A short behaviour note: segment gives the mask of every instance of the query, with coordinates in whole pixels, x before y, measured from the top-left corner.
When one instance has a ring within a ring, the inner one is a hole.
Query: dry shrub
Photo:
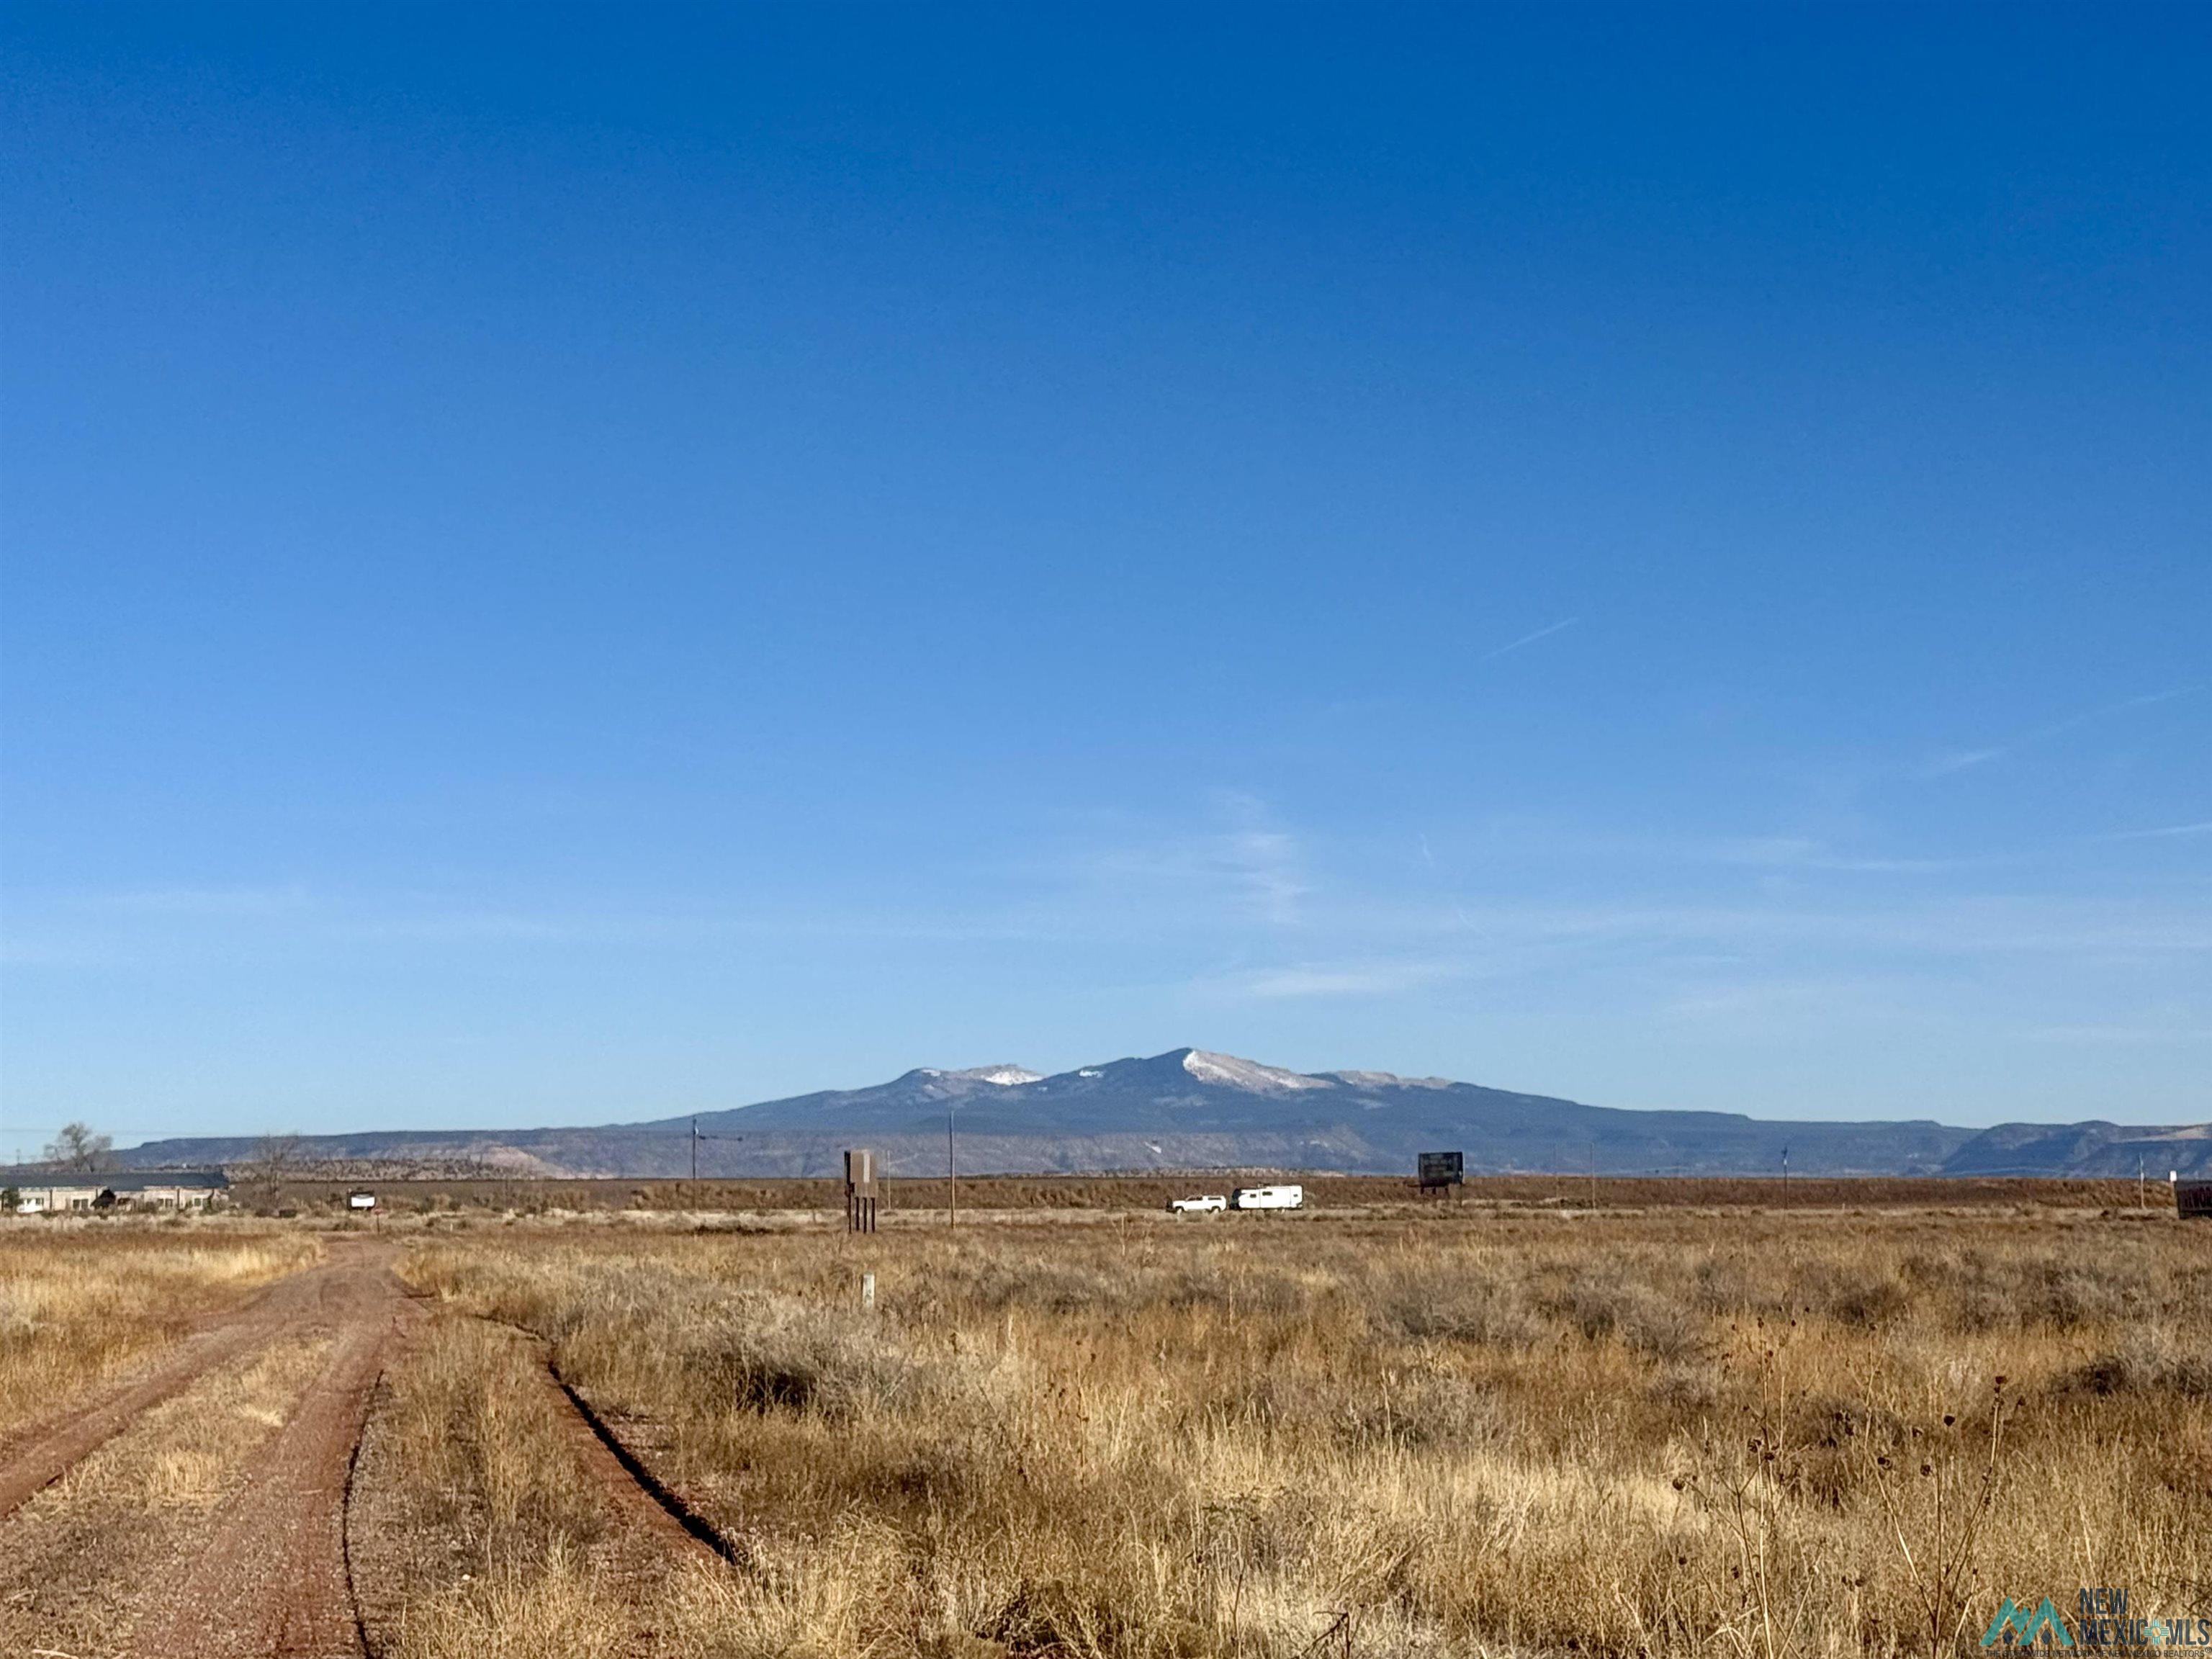
[[[1806,1312],[1821,1316],[1852,1329],[1882,1329],[1900,1321],[1912,1304],[1913,1292],[1905,1279],[1884,1265],[1870,1268],[1857,1263],[1822,1261],[1812,1265],[1793,1284],[1793,1302]]]
[[[2185,1347],[2169,1330],[2154,1328],[2131,1331],[2124,1345],[2107,1349],[2057,1376],[2051,1384],[2054,1394],[2103,1396],[2166,1394],[2191,1398],[2212,1397],[2212,1356],[2201,1346]]]
[[[1666,1359],[1677,1359],[1698,1352],[1705,1334],[1696,1315],[1649,1281],[1632,1277],[1619,1265],[1608,1264],[1578,1272],[1570,1285],[1562,1302],[1563,1311],[1586,1336],[1594,1339],[1614,1337],[1632,1348]]]
[[[1445,1283],[1401,1284],[1393,1286],[1377,1310],[1383,1331],[1414,1340],[1431,1338],[1511,1349],[1530,1348],[1547,1334],[1547,1328],[1521,1285],[1492,1277],[1469,1275]]]
[[[864,1413],[906,1410],[919,1413],[956,1411],[973,1399],[983,1382],[980,1368],[884,1340],[881,1323],[854,1311],[812,1304],[793,1297],[758,1295],[723,1310],[714,1323],[692,1333],[683,1351],[686,1368],[733,1403],[747,1408],[811,1411],[839,1423]]]
[[[1700,1656],[1970,1651],[1998,1592],[2078,1581],[2082,1560],[2148,1598],[2186,1596],[2212,1580],[2212,1494],[2185,1471],[2212,1467],[2212,1402],[2190,1357],[2212,1352],[2203,1249],[2187,1231],[1996,1211],[1893,1218],[1802,1213],[1513,1216],[1468,1212],[1331,1223],[984,1226],[850,1238],[509,1230],[424,1246],[410,1272],[458,1304],[531,1326],[554,1340],[564,1373],[641,1436],[656,1468],[743,1545],[744,1571],[679,1575],[650,1617],[681,1653],[1187,1656],[1552,1652]],[[854,1291],[862,1270],[878,1275],[878,1309],[863,1316]]]

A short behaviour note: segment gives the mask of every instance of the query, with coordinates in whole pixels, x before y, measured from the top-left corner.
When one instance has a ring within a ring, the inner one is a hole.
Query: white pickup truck
[[[1223,1195],[1212,1194],[1171,1200],[1168,1207],[1172,1213],[1203,1213],[1226,1211],[1229,1206],[1228,1200]]]

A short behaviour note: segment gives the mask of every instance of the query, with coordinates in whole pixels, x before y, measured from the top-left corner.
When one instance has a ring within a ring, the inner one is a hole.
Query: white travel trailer
[[[1302,1208],[1304,1201],[1303,1188],[1299,1185],[1291,1184],[1236,1188],[1231,1195],[1231,1207],[1239,1210],[1288,1210]]]
[[[1204,1213],[1226,1211],[1229,1206],[1228,1200],[1221,1194],[1208,1194],[1199,1196],[1170,1200],[1169,1206],[1170,1212],[1177,1213]]]

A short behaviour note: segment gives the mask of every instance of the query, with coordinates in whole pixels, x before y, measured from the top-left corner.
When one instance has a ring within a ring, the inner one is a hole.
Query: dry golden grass
[[[284,1339],[202,1377],[183,1394],[152,1409],[9,1519],[0,1550],[0,1654],[109,1654],[118,1651],[147,1590],[172,1581],[177,1562],[204,1530],[212,1510],[236,1488],[251,1453],[274,1435],[299,1393],[321,1369],[329,1345],[319,1338]]]
[[[2139,1610],[2212,1613],[2212,1237],[2171,1219],[2005,1212],[1911,1216],[1661,1212],[1606,1217],[1436,1215],[1367,1221],[1254,1218],[1078,1228],[1012,1224],[930,1233],[654,1236],[633,1230],[486,1228],[418,1245],[410,1273],[457,1307],[542,1332],[566,1375],[629,1425],[656,1468],[741,1546],[742,1568],[687,1572],[654,1588],[651,1649],[672,1653],[1256,1655],[1537,1652],[1765,1655],[1972,1652],[2001,1594],[2069,1599],[2081,1584],[2127,1585]],[[618,1595],[556,1526],[473,1600],[466,1636],[410,1652],[625,1652]],[[860,1271],[878,1274],[878,1311],[858,1308]]]
[[[1647,1208],[1710,1206],[1794,1208],[1838,1206],[2126,1208],[2138,1202],[2138,1182],[2115,1179],[1875,1177],[1669,1176],[1480,1174],[1443,1204],[1470,1206]],[[839,1212],[842,1182],[826,1178],[778,1177],[665,1179],[488,1178],[372,1180],[386,1212],[409,1215],[501,1212],[526,1215],[593,1212]],[[975,1176],[959,1180],[959,1207],[970,1215],[1004,1211],[1158,1212],[1172,1198],[1199,1191],[1223,1191],[1267,1171],[1133,1176]],[[247,1182],[234,1189],[234,1201],[259,1214],[292,1212],[342,1220],[354,1180],[299,1177],[276,1182]],[[1418,1206],[1422,1201],[1410,1176],[1325,1175],[1298,1174],[1311,1202],[1334,1209]],[[950,1195],[943,1177],[901,1176],[883,1183],[882,1212],[944,1212]],[[2155,1201],[2170,1208],[2170,1197],[2161,1188]]]
[[[43,1220],[0,1223],[0,1431],[47,1411],[131,1365],[178,1335],[193,1318],[235,1301],[254,1287],[313,1261],[319,1252],[313,1237],[297,1230],[203,1221],[163,1225]]]
[[[506,1328],[450,1313],[437,1319],[392,1373],[363,1447],[352,1545],[373,1650],[388,1659],[568,1659],[575,1656],[729,1653],[731,1588],[724,1573],[702,1571],[638,1525],[585,1473],[536,1344]]]
[[[600,1535],[600,1516],[556,1421],[539,1361],[526,1338],[478,1322],[448,1316],[434,1321],[388,1378],[388,1395],[380,1402],[362,1455],[363,1512],[352,1518],[356,1552],[374,1570],[364,1576],[382,1586],[404,1585],[404,1596],[384,1596],[372,1606],[379,1651],[405,1659],[451,1653],[494,1652],[531,1639],[520,1616],[494,1619],[492,1609],[507,1610],[514,1586],[543,1581],[550,1590]],[[497,1624],[509,1627],[494,1638],[485,1634]]]

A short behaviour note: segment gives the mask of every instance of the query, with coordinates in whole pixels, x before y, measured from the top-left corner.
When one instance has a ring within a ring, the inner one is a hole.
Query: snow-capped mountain
[[[1405,1173],[1420,1150],[1462,1149],[1470,1170],[1710,1174],[1774,1172],[1786,1146],[1792,1170],[1816,1173],[2133,1174],[2138,1162],[2190,1172],[2212,1170],[2212,1129],[2127,1128],[2111,1125],[2005,1126],[1981,1133],[1930,1121],[1848,1122],[1773,1121],[1717,1112],[1622,1110],[1443,1079],[1358,1069],[1308,1074],[1203,1049],[1182,1048],[1047,1075],[1007,1062],[963,1069],[917,1068],[881,1085],[801,1096],[699,1115],[594,1127],[495,1132],[389,1132],[307,1137],[299,1154],[320,1158],[477,1158],[522,1172],[669,1176],[689,1170],[694,1121],[702,1135],[701,1170],[723,1175],[832,1174],[846,1146],[873,1146],[888,1174],[934,1175],[944,1168],[947,1127],[956,1129],[963,1172],[1042,1172],[1217,1167]],[[128,1166],[251,1160],[258,1144],[246,1139],[152,1142],[118,1156]]]

